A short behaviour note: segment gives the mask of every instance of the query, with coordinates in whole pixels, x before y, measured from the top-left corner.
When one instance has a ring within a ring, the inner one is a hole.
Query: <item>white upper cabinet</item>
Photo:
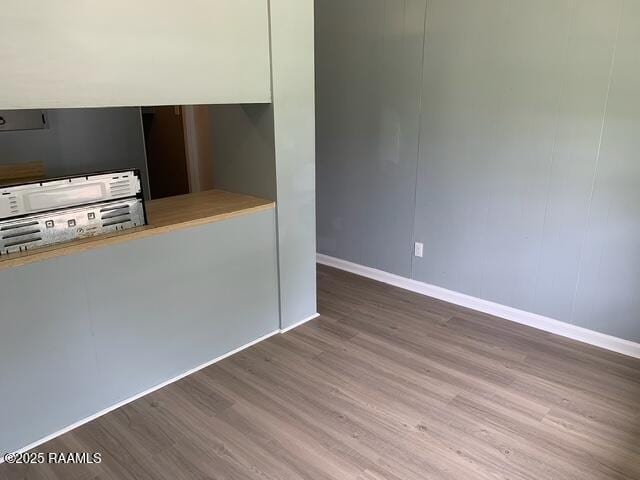
[[[266,0],[71,0],[2,0],[0,19],[0,109],[231,103],[259,103],[271,101],[268,8]]]

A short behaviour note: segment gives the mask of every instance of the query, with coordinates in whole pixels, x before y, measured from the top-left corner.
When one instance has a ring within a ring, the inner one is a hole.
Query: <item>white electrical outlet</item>
[[[415,242],[414,255],[417,257],[422,258],[423,256],[423,243]]]

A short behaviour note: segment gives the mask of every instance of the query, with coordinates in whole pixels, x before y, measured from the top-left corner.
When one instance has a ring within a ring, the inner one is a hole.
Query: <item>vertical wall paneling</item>
[[[545,220],[540,239],[539,266],[534,273],[533,303],[526,306],[552,318],[571,320],[574,306],[574,292],[579,281],[583,248],[590,213],[594,182],[601,159],[601,148],[605,111],[608,107],[612,70],[622,3],[601,0],[576,3],[574,7],[563,81],[558,90],[561,94],[554,148],[546,191],[541,192],[546,205]]]
[[[315,130],[314,67],[314,5],[312,0],[270,0],[272,89],[276,164],[278,236],[281,315],[281,327],[285,328],[316,314],[315,257],[316,248],[315,195]]]
[[[640,149],[640,95],[638,89],[640,81],[640,3],[632,0],[623,0],[619,20],[618,40],[614,52],[598,161],[593,179],[591,200],[585,229],[581,238],[579,272],[572,321],[596,330],[609,331],[618,336],[640,342],[640,217],[637,210],[640,205],[640,162],[638,156]]]
[[[624,176],[632,184],[639,181],[629,147],[628,119],[640,113],[624,85],[639,78],[633,54],[634,11],[630,4],[621,16],[621,1],[588,0],[559,2],[475,2],[430,1],[425,59],[421,153],[418,171],[415,236],[426,245],[424,259],[414,258],[413,278],[425,282],[629,339],[640,339],[640,332],[633,321],[638,311],[637,295],[612,281],[614,271],[627,280],[623,285],[639,285],[638,276],[624,267],[633,259],[634,218],[625,209],[624,190],[607,181]],[[617,240],[610,235],[610,218],[617,213],[624,221]],[[617,116],[624,104],[626,123]]]
[[[415,179],[418,149],[420,98],[426,0],[357,0],[351,1],[321,0],[316,3],[317,148],[318,248],[320,252],[406,276],[410,276],[414,213]]]
[[[384,74],[370,66],[383,61],[387,52],[369,37],[348,31],[346,16],[353,31],[375,33],[378,43],[388,35],[386,29],[368,30],[369,16],[401,2],[367,2],[368,9],[358,0],[339,1],[319,0],[317,50],[319,54],[318,91],[318,223],[320,252],[632,341],[640,341],[640,221],[636,211],[640,201],[639,139],[640,103],[637,87],[640,77],[640,4],[632,0],[479,0],[428,0],[421,94],[410,94],[414,104],[421,104],[419,121],[405,120],[420,129],[417,174],[399,185],[389,173],[380,176],[382,186],[369,178],[377,171],[379,156],[388,156],[383,130],[365,127],[385,120],[386,104],[404,105],[398,98],[389,97]],[[424,258],[413,257],[398,219],[410,206],[402,209],[391,219],[382,205],[396,205],[412,179],[416,186],[413,240],[424,243]],[[396,69],[396,77],[415,78],[409,70]],[[360,49],[360,58],[352,60],[350,53]],[[360,46],[366,37],[369,50]]]
[[[59,258],[40,264],[0,271],[0,358],[4,367],[0,382],[1,407],[0,412],[0,451],[11,452],[92,414],[104,408],[104,391],[98,371],[89,317],[89,307],[83,282],[86,266],[79,262],[71,262],[66,258]],[[60,281],[61,270],[68,276],[67,281]]]
[[[0,363],[6,367],[0,377],[0,452],[14,451],[276,330],[279,326],[275,212],[270,210],[206,225],[0,271]]]
[[[529,291],[526,284],[535,265],[536,233],[542,226],[545,205],[537,198],[537,187],[541,187],[548,173],[558,99],[553,87],[559,83],[564,51],[569,21],[567,2],[506,2],[498,1],[472,2],[455,0],[430,2],[425,57],[421,154],[419,163],[416,202],[416,239],[425,243],[425,258],[414,260],[414,278],[501,303],[524,302]],[[562,4],[565,9],[550,15],[551,4]]]

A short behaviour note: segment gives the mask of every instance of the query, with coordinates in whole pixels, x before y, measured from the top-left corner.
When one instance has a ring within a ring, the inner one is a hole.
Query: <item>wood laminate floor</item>
[[[318,272],[320,318],[283,335],[274,337],[102,417],[38,448],[41,452],[102,452],[103,461],[100,465],[29,466],[0,465],[0,478],[16,479],[255,479],[310,480],[517,479],[640,479],[640,360],[629,358],[322,266]]]

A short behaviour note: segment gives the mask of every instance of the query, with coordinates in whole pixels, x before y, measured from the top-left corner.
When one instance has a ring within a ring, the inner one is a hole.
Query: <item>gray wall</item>
[[[214,185],[218,188],[277,200],[278,251],[279,263],[281,324],[283,329],[309,318],[317,312],[316,300],[315,163],[314,52],[313,0],[270,0],[272,53],[271,57],[273,104],[222,105],[210,106],[214,171]]]
[[[244,105],[209,105],[213,162],[213,181],[214,188],[276,200],[276,174],[273,120],[273,108],[271,104],[248,104]]]
[[[636,92],[640,76],[640,3],[633,0],[522,1],[448,0],[366,2],[376,7],[367,12],[362,1],[317,1],[317,50],[334,53],[331,63],[318,62],[317,84],[318,122],[318,231],[320,252],[634,341],[640,341],[640,221],[637,211],[640,200],[640,134],[640,95]],[[401,49],[397,78],[382,84],[379,66],[388,51],[410,36],[405,23],[394,27],[393,18],[426,4],[426,29],[414,32],[424,44],[424,56],[415,54],[415,45]],[[424,71],[420,93],[405,88],[389,108],[386,104],[397,83],[414,81],[416,56]],[[387,132],[374,126],[411,102],[420,106],[420,121],[401,115]],[[366,17],[381,14],[385,27],[372,36]],[[401,182],[383,171],[395,162],[406,169]],[[362,43],[359,50],[377,52],[364,56],[354,65],[351,40]],[[413,241],[424,242],[424,258],[412,258]],[[396,141],[398,148],[385,153],[385,146]],[[398,140],[394,132],[413,132]],[[337,142],[332,132],[345,131]],[[418,155],[409,147],[419,141]],[[342,18],[332,25],[322,19]],[[347,135],[348,130],[359,129],[358,135]],[[408,172],[417,159],[417,172]],[[364,204],[373,199],[376,209]],[[392,204],[395,215],[385,208]]]
[[[0,163],[22,163],[43,161],[48,176],[62,176],[104,170],[124,168],[138,168],[143,173],[145,188],[148,184],[146,175],[147,171],[143,137],[139,107],[123,108],[73,109],[55,109],[47,111],[49,128],[41,130],[15,131],[0,132]]]
[[[269,333],[279,329],[275,212],[270,210],[211,224],[0,271],[0,365],[4,366],[0,379],[0,452],[11,452]]]
[[[320,0],[316,2],[317,126],[318,251],[407,277],[411,275],[411,247],[414,218],[415,179],[417,165],[425,7],[424,0],[401,2],[358,0]]]
[[[270,0],[272,89],[276,162],[278,238],[281,320],[281,328],[287,328],[317,313],[316,299],[315,158],[314,48],[314,0]]]

